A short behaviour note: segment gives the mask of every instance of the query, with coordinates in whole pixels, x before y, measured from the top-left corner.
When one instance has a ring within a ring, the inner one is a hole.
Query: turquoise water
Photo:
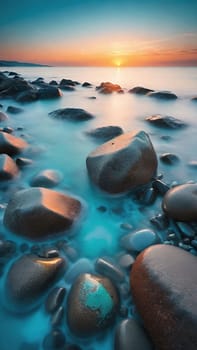
[[[28,188],[31,177],[40,170],[53,169],[60,171],[63,175],[63,179],[56,189],[76,196],[84,203],[85,209],[81,224],[76,230],[76,235],[71,238],[71,244],[75,246],[80,257],[89,258],[94,268],[94,262],[98,257],[105,256],[115,257],[120,251],[119,239],[125,233],[119,226],[124,223],[128,223],[135,229],[141,229],[151,227],[150,218],[161,211],[159,199],[151,208],[142,208],[130,195],[119,197],[108,196],[100,192],[90,183],[87,173],[85,162],[87,155],[99,144],[86,136],[85,132],[97,127],[111,125],[120,125],[125,132],[136,129],[142,129],[149,133],[153,144],[158,155],[168,152],[174,153],[180,157],[180,162],[171,167],[159,163],[158,173],[163,173],[165,181],[169,183],[176,181],[180,183],[192,180],[197,181],[196,169],[188,167],[188,161],[197,160],[196,151],[197,119],[197,104],[189,99],[197,94],[197,68],[73,68],[59,67],[17,68],[13,67],[12,70],[20,73],[27,79],[32,80],[41,76],[48,82],[53,79],[59,81],[63,78],[77,80],[81,82],[88,81],[94,84],[93,88],[84,88],[78,85],[75,92],[63,92],[62,99],[47,101],[39,101],[22,105],[25,111],[17,115],[10,115],[8,125],[14,128],[21,126],[24,130],[15,132],[19,137],[21,133],[34,149],[33,157],[34,163],[32,167],[25,168],[15,182],[10,184],[7,191],[1,191],[1,201],[0,220],[3,216],[3,207],[16,187]],[[9,313],[4,307],[3,296],[4,279],[11,262],[6,267],[4,274],[0,281],[1,302],[0,307],[0,350],[19,350],[23,341],[34,342],[38,343],[41,350],[41,344],[44,337],[50,329],[50,321],[42,306],[30,314],[22,317]],[[81,123],[62,122],[49,117],[48,113],[61,107],[74,107],[83,108],[95,115],[94,119]],[[153,114],[164,114],[171,115],[188,123],[188,127],[183,130],[173,131],[157,129],[151,126],[144,121],[146,117]],[[157,101],[153,99],[128,94],[126,90],[138,85],[160,90],[170,90],[176,93],[180,98],[175,101]],[[81,344],[83,349],[96,350],[102,348],[108,350],[113,348],[113,330],[109,331],[100,342],[90,341],[88,345],[73,337],[65,325],[67,339],[76,343]],[[101,95],[94,88],[102,81],[109,81],[120,84],[125,90],[125,94]],[[2,229],[7,237],[19,243],[24,243],[25,239],[21,239]],[[8,104],[22,106],[14,101],[1,100],[5,111]],[[170,142],[162,139],[165,134],[171,136]],[[97,209],[101,206],[105,206],[107,210],[103,213]],[[65,285],[63,278],[57,285]],[[95,101],[87,98],[91,96],[96,96]]]

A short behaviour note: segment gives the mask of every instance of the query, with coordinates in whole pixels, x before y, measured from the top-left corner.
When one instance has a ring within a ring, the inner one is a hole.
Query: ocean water
[[[145,208],[133,200],[131,195],[118,197],[109,196],[100,192],[91,184],[87,174],[86,165],[86,158],[89,153],[98,146],[98,142],[88,137],[86,132],[97,127],[112,125],[121,126],[125,132],[138,129],[148,132],[158,156],[167,152],[176,154],[181,160],[173,166],[168,166],[159,162],[158,173],[162,173],[164,181],[170,184],[174,181],[181,184],[190,181],[197,181],[197,169],[188,166],[189,161],[197,161],[196,147],[197,143],[197,104],[190,99],[197,95],[197,68],[103,68],[61,67],[11,67],[2,69],[17,72],[30,81],[42,76],[48,82],[53,79],[59,81],[63,78],[76,80],[82,83],[87,81],[93,84],[93,88],[84,88],[79,85],[74,92],[63,91],[63,97],[56,100],[39,101],[26,104],[20,104],[10,100],[1,100],[4,110],[10,105],[24,107],[24,112],[16,115],[10,115],[8,125],[14,128],[23,127],[22,131],[16,130],[15,135],[24,137],[34,149],[34,166],[24,169],[18,179],[5,190],[1,190],[1,202],[0,219],[2,220],[4,211],[3,206],[9,199],[16,187],[28,188],[30,179],[40,170],[51,169],[61,171],[63,179],[56,189],[73,195],[80,198],[84,204],[85,209],[81,224],[77,229],[75,236],[70,238],[71,245],[76,248],[80,257],[84,257],[90,260],[93,266],[96,259],[102,256],[115,257],[121,250],[119,242],[121,236],[125,233],[119,225],[126,223],[131,224],[134,230],[151,227],[150,218],[161,212],[161,198],[152,206]],[[3,305],[4,283],[6,274],[12,261],[6,265],[4,273],[0,280],[0,350],[19,350],[22,342],[36,342],[40,350],[43,339],[50,329],[50,319],[42,306],[30,314],[21,316],[9,313]],[[74,107],[83,108],[96,116],[92,120],[79,123],[64,122],[52,119],[48,116],[49,112],[62,107]],[[174,116],[188,124],[188,128],[172,131],[153,127],[146,122],[144,118],[154,114],[161,114]],[[114,329],[110,329],[102,339],[96,340],[91,339],[86,342],[76,338],[69,332],[64,320],[67,340],[81,345],[82,349],[96,350],[102,348],[108,350],[113,349]],[[169,90],[177,94],[179,98],[174,101],[162,101],[147,97],[130,94],[126,91],[135,86],[142,86],[158,90]],[[101,95],[94,88],[103,81],[108,81],[119,84],[126,90],[124,94]],[[2,232],[10,239],[15,240],[18,244],[26,242],[2,228]],[[132,316],[132,302],[128,299],[124,303],[130,307],[129,316]],[[103,213],[97,209],[102,205],[108,209]],[[161,136],[170,136],[170,140],[165,140]],[[61,280],[57,285],[65,285],[65,281]],[[164,239],[162,231],[157,233]],[[96,96],[96,99],[89,99],[90,96]],[[69,284],[65,287],[70,288]]]

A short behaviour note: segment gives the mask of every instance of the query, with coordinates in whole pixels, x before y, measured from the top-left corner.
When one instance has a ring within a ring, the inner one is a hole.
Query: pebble
[[[129,254],[123,254],[125,255],[121,255],[119,258],[119,261],[118,259],[119,264],[122,268],[129,269],[131,268],[135,260],[133,256]]]
[[[62,349],[66,342],[66,339],[64,334],[61,330],[57,329],[53,329],[48,335],[47,334],[43,341],[43,349],[46,350],[58,350],[58,349],[62,350]]]
[[[165,153],[160,156],[160,160],[164,163],[169,165],[173,165],[176,164],[179,160],[179,156],[178,158],[175,154],[169,153]]]
[[[48,313],[53,313],[58,310],[58,308],[62,305],[65,298],[66,293],[66,289],[63,287],[56,287],[52,289],[47,298],[45,304],[45,308]]]
[[[183,235],[187,237],[192,238],[195,236],[195,233],[193,229],[189,224],[182,222],[176,222],[176,224]]]
[[[33,161],[31,159],[27,158],[24,158],[20,157],[16,159],[16,164],[20,167],[22,167],[32,165]]]
[[[96,259],[95,268],[95,270],[100,274],[104,276],[108,277],[114,281],[118,283],[120,283],[124,280],[125,276],[125,275],[121,269],[118,265],[112,262],[105,258],[101,258],[103,257]]]
[[[52,327],[55,327],[60,325],[63,319],[64,315],[64,309],[61,305],[54,313],[51,318],[51,323]]]
[[[152,185],[155,190],[161,195],[163,196],[169,189],[170,188],[167,184],[160,180],[157,180],[153,181]]]
[[[158,238],[155,232],[149,229],[145,229],[134,232],[122,237],[121,242],[121,246],[127,250],[136,251],[136,252],[140,252],[146,248],[157,243],[158,243]]]
[[[24,109],[14,106],[8,106],[7,108],[7,112],[13,114],[18,114],[25,111],[24,110]]]

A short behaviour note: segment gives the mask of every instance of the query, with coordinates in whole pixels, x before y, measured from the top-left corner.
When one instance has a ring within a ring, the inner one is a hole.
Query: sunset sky
[[[197,65],[197,0],[142,0],[138,1],[128,0],[40,0],[1,0],[0,27],[0,60],[15,60],[55,65],[86,66],[191,66]]]

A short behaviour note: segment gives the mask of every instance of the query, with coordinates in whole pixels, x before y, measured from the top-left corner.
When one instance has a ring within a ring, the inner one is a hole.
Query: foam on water
[[[44,77],[47,82],[53,79],[59,80],[66,78],[81,81],[88,81],[97,86],[102,81],[109,81],[120,84],[124,88],[130,88],[139,85],[154,89],[169,90],[178,94],[181,98],[174,101],[160,101],[143,96],[137,96],[127,93],[123,94],[101,95],[93,88],[83,88],[79,86],[74,92],[65,92],[61,99],[45,101],[39,101],[22,105],[25,111],[17,115],[10,115],[8,124],[15,129],[20,126],[25,129],[14,133],[19,136],[23,134],[25,139],[35,148],[32,154],[34,165],[25,168],[17,181],[17,186],[28,188],[30,180],[34,174],[41,170],[52,169],[60,171],[63,175],[63,179],[56,189],[80,197],[86,204],[86,212],[81,226],[77,231],[75,237],[71,238],[78,250],[80,257],[87,257],[94,263],[95,259],[103,255],[114,256],[120,251],[119,240],[123,232],[120,228],[120,223],[128,223],[135,229],[143,229],[151,226],[149,221],[151,216],[160,212],[160,200],[156,201],[155,205],[149,208],[143,208],[128,195],[121,197],[110,197],[100,192],[90,183],[86,168],[86,157],[99,144],[84,133],[96,127],[111,125],[119,125],[126,131],[141,129],[148,132],[158,155],[168,152],[174,153],[180,157],[180,162],[172,167],[159,163],[158,173],[163,173],[165,182],[170,183],[175,180],[181,183],[191,180],[197,181],[196,170],[186,165],[190,160],[197,160],[196,151],[197,119],[197,105],[189,99],[196,94],[197,68],[126,68],[122,69],[94,68],[18,68],[12,70],[19,72],[26,78],[32,80],[40,76]],[[42,340],[50,328],[49,318],[45,313],[43,307],[28,315],[21,317],[11,314],[4,309],[2,301],[0,312],[0,349],[5,350],[19,350],[22,341],[37,342],[41,346]],[[73,107],[84,108],[96,117],[89,121],[78,123],[56,120],[48,116],[49,112],[62,107]],[[188,123],[188,127],[180,130],[171,130],[155,128],[143,120],[151,114],[161,114],[174,116]],[[96,350],[102,348],[108,350],[113,348],[113,331],[107,333],[99,342],[84,342],[73,337],[67,328],[66,336],[86,349]],[[6,203],[15,187],[11,182],[9,188],[2,193],[1,203]],[[3,110],[9,105],[22,106],[12,100],[2,100]],[[26,241],[7,232],[7,237],[19,243]],[[9,263],[1,280],[1,297],[6,273]],[[163,134],[172,137],[169,141],[162,139]],[[97,210],[101,206],[107,208],[104,212]],[[97,96],[96,100],[87,99],[91,96]],[[63,280],[57,284],[61,286],[65,284]],[[1,210],[1,220],[3,215],[3,210]]]

